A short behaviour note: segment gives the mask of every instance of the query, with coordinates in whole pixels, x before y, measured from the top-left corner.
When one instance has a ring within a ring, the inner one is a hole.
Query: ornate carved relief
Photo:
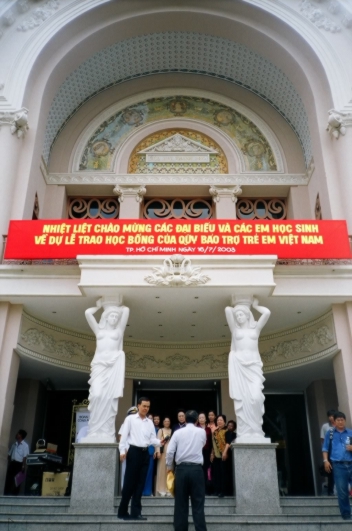
[[[317,354],[336,345],[336,341],[333,322],[332,315],[328,314],[304,326],[294,330],[290,330],[280,335],[285,340],[278,340],[277,336],[264,338],[261,345],[261,356],[264,363],[268,366],[280,364],[284,364],[289,361],[295,360],[297,365],[300,359]]]
[[[77,342],[65,340],[59,340],[54,338],[53,335],[47,333],[41,330],[34,328],[30,328],[21,335],[21,340],[29,347],[37,347],[38,349],[48,353],[53,354],[60,358],[79,361],[88,361],[90,362],[93,357],[93,352],[89,351],[85,346]]]
[[[163,261],[163,265],[159,267],[154,267],[152,274],[145,277],[145,281],[151,284],[159,286],[195,286],[204,284],[210,280],[208,276],[201,274],[201,267],[192,267],[190,259],[181,255],[175,254]]]
[[[346,126],[344,121],[343,114],[333,109],[329,111],[328,124],[326,129],[330,134],[332,136],[337,139],[338,139],[340,135],[345,135],[346,133]]]
[[[334,33],[341,31],[341,25],[337,24],[331,19],[324,15],[324,12],[320,9],[307,0],[302,0],[300,6],[300,10],[304,16],[310,20],[314,24],[319,28]]]
[[[32,13],[18,26],[16,30],[25,32],[39,26],[59,9],[60,5],[59,0],[47,0],[44,4],[34,9]],[[23,1],[19,3],[23,12],[27,11],[29,7],[27,2]]]
[[[29,128],[28,123],[28,109],[22,108],[17,111],[10,111],[0,112],[0,128],[5,125],[10,126],[10,130],[11,134],[15,134],[19,138],[23,138],[25,134]]]
[[[136,369],[151,370],[160,369],[174,371],[187,371],[191,368],[206,368],[218,370],[227,368],[228,358],[228,353],[226,352],[222,354],[208,354],[197,357],[187,355],[178,353],[173,354],[164,358],[158,358],[152,355],[142,356],[129,351],[130,352],[126,352],[126,366],[130,369]]]
[[[145,194],[147,190],[144,186],[126,187],[121,187],[117,185],[113,188],[113,193],[118,196],[119,203],[123,202],[125,197],[130,196],[135,197],[135,200],[139,203],[141,203]]]

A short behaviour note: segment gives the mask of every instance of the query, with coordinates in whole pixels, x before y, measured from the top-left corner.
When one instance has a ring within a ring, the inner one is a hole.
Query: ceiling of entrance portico
[[[173,342],[190,343],[205,341],[230,341],[230,334],[226,322],[224,310],[230,303],[231,294],[227,288],[206,289],[198,288],[186,289],[154,288],[152,289],[133,289],[123,290],[124,302],[130,309],[130,318],[125,334],[125,341],[155,341],[161,343]],[[86,334],[92,334],[83,314],[87,308],[95,305],[96,300],[91,297],[49,297],[43,298],[31,297],[24,301],[24,310],[31,315],[56,326]],[[260,303],[270,308],[272,313],[269,321],[264,330],[264,335],[301,325],[326,313],[334,302],[342,302],[329,297],[316,299],[307,297],[288,298],[262,297]],[[13,298],[12,303],[20,302]]]
[[[70,74],[59,88],[53,101],[48,117],[43,154],[47,162],[51,147],[59,133],[70,118],[85,102],[107,88],[129,80],[155,74],[165,74],[171,72],[189,73],[198,75],[215,77],[238,85],[254,93],[272,105],[288,122],[296,133],[302,145],[307,165],[312,155],[307,115],[302,100],[293,84],[283,71],[272,62],[246,45],[213,35],[184,31],[167,31],[132,37],[109,46],[99,51],[83,62]],[[206,81],[200,83],[206,86]]]

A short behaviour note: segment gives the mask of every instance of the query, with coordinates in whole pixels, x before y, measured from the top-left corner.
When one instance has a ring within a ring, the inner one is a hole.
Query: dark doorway
[[[314,496],[314,488],[310,447],[304,396],[300,394],[289,395],[277,394],[270,394],[265,396],[265,411],[263,429],[267,437],[270,437],[272,442],[278,443],[277,454],[278,475],[280,492],[290,496]]]
[[[212,381],[184,381],[180,382],[174,381],[153,382],[149,381],[135,381],[135,395],[136,401],[142,396],[147,396],[151,402],[151,413],[160,415],[161,419],[169,416],[173,425],[177,420],[177,411],[182,408],[183,410],[194,409],[198,412],[202,411],[207,413],[210,410],[219,411],[220,405],[220,383]]]

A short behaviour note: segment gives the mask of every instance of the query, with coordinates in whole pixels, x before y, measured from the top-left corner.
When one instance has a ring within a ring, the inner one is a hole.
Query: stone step
[[[23,521],[16,518],[3,520],[5,519],[0,518],[0,531],[112,531],[120,530],[133,531],[174,531],[171,521],[163,521],[152,519],[138,523],[131,521],[119,521],[115,518],[104,521],[93,521],[87,518],[81,521],[75,521],[63,519],[59,522],[52,521],[52,519],[42,520]],[[347,521],[332,519],[327,519],[323,521],[309,521],[305,519],[295,519],[279,517],[269,517],[264,521],[262,516],[257,517],[237,517],[227,521],[219,518],[212,522],[207,520],[207,527],[208,531],[351,531],[351,522]],[[194,531],[194,527],[191,523],[188,531]]]

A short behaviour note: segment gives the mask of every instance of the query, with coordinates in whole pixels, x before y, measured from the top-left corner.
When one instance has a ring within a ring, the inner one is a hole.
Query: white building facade
[[[227,362],[230,340],[224,309],[238,293],[257,297],[272,313],[260,343],[266,381],[266,415],[263,429],[277,443],[281,489],[290,494],[321,494],[321,479],[317,472],[320,456],[320,425],[326,421],[326,409],[339,408],[352,424],[352,262],[348,259],[283,259],[274,254],[187,254],[175,259],[170,240],[170,253],[116,254],[88,253],[65,259],[19,257],[7,260],[4,255],[10,220],[132,220],[203,220],[260,220],[295,221],[344,220],[351,235],[352,101],[352,64],[346,58],[352,50],[352,9],[349,1],[253,0],[234,1],[160,0],[8,0],[0,5],[0,76],[1,230],[5,240],[0,270],[0,490],[4,485],[8,445],[19,428],[26,429],[31,447],[43,435],[57,445],[65,459],[69,456],[72,401],[82,402],[88,395],[88,373],[95,346],[83,313],[101,297],[122,299],[131,312],[125,337],[126,381],[117,419],[120,425],[127,410],[142,393],[151,397],[153,411],[174,416],[177,407],[214,408],[234,418],[233,405],[228,393]],[[303,482],[291,449],[298,439],[308,475]],[[184,259],[190,270],[185,281],[179,281],[177,268]]]

